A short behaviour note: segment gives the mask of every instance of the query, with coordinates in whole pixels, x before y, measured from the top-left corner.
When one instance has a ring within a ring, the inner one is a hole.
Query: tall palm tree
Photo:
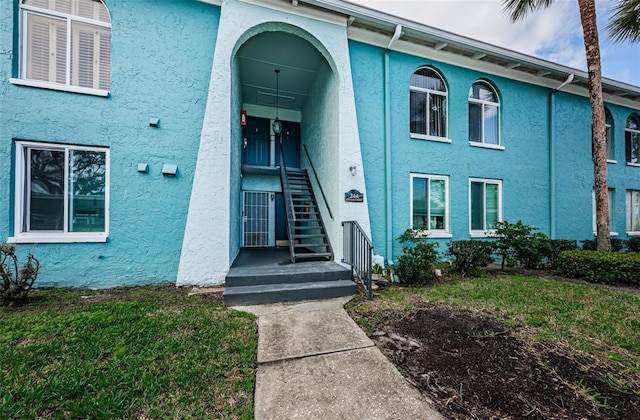
[[[601,60],[596,18],[595,0],[578,0],[581,21],[583,32],[589,83],[589,94],[592,111],[592,136],[596,208],[596,221],[597,231],[596,244],[598,250],[611,251],[609,217],[610,211],[608,201],[607,168],[606,121],[602,91]],[[524,18],[528,13],[549,7],[554,0],[503,0],[504,11],[510,15],[511,20],[515,22]],[[620,0],[621,3],[638,3],[638,0]]]

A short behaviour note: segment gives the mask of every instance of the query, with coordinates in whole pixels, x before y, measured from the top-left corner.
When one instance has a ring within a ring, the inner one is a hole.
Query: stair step
[[[326,238],[326,235],[324,234],[294,234],[293,237],[295,239],[313,238],[317,238],[321,237],[322,238]]]
[[[270,285],[235,287],[225,287],[224,292],[222,296],[225,304],[230,306],[237,305],[258,305],[268,303],[297,301],[301,300],[322,299],[327,299],[357,294],[358,286],[352,280],[339,280],[337,281],[332,281],[309,283],[278,284]]]
[[[332,253],[296,253],[295,256],[296,260],[300,260],[323,259],[329,259],[332,257]]]
[[[325,247],[328,245],[324,242],[319,242],[321,243],[309,243],[297,244],[293,244],[294,248],[300,248],[319,247]]]

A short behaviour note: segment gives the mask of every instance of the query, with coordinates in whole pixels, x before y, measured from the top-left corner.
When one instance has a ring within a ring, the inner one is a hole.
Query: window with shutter
[[[111,24],[107,8],[101,0],[24,0],[21,5],[23,25],[25,32],[22,36],[22,56],[21,79],[40,82],[47,84],[53,84],[52,89],[67,86],[69,90],[90,93],[97,91],[106,91],[110,90],[111,62]]]

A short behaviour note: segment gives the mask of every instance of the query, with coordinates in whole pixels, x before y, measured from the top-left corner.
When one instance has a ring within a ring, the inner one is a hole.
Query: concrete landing
[[[233,308],[258,315],[259,338],[258,349],[258,367],[255,396],[255,418],[259,420],[280,419],[439,419],[443,418],[420,392],[411,386],[348,315],[342,306],[351,298],[340,298],[328,300],[297,303],[237,307]]]

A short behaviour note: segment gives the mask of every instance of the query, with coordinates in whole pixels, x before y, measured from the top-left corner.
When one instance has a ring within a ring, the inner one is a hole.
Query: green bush
[[[30,252],[27,256],[27,261],[21,266],[19,266],[16,254],[16,246],[12,244],[0,243],[0,305],[19,304],[26,300],[27,296],[33,285],[37,277],[39,269],[39,262]]]
[[[621,253],[601,251],[566,251],[561,253],[558,259],[557,264],[558,269],[565,275],[572,277],[579,277],[592,282],[610,284],[640,285],[640,253]]]
[[[615,238],[611,238],[611,252],[620,252],[624,251],[627,247],[627,241],[622,239]],[[595,239],[590,239],[586,240],[582,240],[580,241],[582,245],[582,250],[590,250],[594,251],[597,250],[596,241]]]
[[[633,237],[627,241],[627,248],[628,252],[640,252],[640,237]]]
[[[507,221],[503,221],[495,223],[496,245],[498,255],[502,256],[502,269],[505,265],[512,266],[523,265],[528,268],[538,268],[549,253],[548,237],[544,234],[539,232],[534,232],[538,229],[524,224],[520,220],[513,224]]]
[[[428,232],[423,229],[409,229],[396,239],[403,245],[403,254],[398,259],[398,263],[395,267],[394,270],[403,283],[414,284],[427,284],[433,277],[432,272],[433,266],[438,260],[438,244],[433,242],[426,242]]]
[[[560,254],[564,251],[573,251],[578,249],[577,240],[553,239],[547,239],[547,254],[545,255],[547,264],[552,268],[555,269],[557,268],[557,261]]]
[[[447,244],[447,250],[445,255],[454,257],[453,264],[455,270],[459,272],[464,276],[468,273],[473,273],[482,267],[486,267],[494,261],[493,254],[495,246],[493,241],[467,240],[460,240],[458,241],[452,241]]]

